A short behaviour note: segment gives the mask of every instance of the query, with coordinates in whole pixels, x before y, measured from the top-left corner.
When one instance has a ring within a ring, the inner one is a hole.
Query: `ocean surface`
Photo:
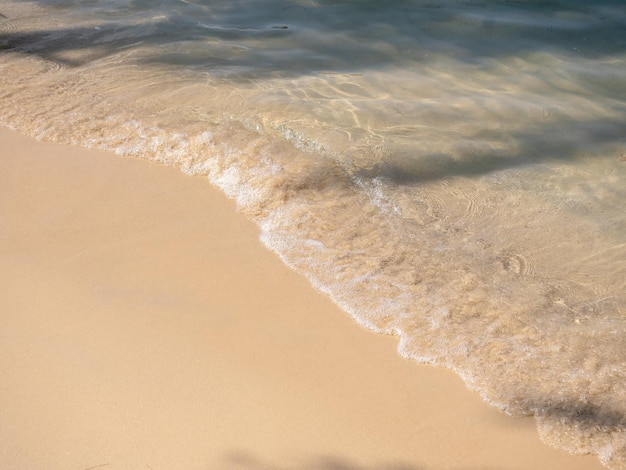
[[[626,469],[626,5],[623,0],[570,1],[508,0],[80,0],[0,1],[0,124],[40,139],[112,151],[174,166],[189,174],[202,175],[237,201],[239,209],[261,227],[263,243],[368,329],[398,336],[400,355],[455,370],[483,399],[513,415],[534,415],[544,442],[575,453],[595,453],[609,468]]]

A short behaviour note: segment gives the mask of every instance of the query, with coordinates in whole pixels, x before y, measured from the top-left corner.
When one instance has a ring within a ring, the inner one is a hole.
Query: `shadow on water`
[[[463,177],[480,176],[503,170],[526,167],[551,161],[568,161],[589,157],[581,149],[591,151],[611,143],[626,152],[626,120],[614,119],[599,119],[583,121],[561,119],[553,124],[542,124],[535,128],[511,134],[510,139],[516,143],[516,148],[505,154],[499,151],[465,151],[456,159],[445,153],[423,155],[418,158],[391,158],[376,162],[371,167],[355,170],[355,176],[363,178],[381,178],[394,184],[407,185],[458,176]],[[616,151],[614,158],[616,168],[626,166]]]
[[[88,60],[104,57],[137,43],[170,46],[150,52],[141,60],[148,62],[179,64],[210,69],[221,68],[220,72],[231,79],[261,79],[265,77],[290,77],[320,72],[354,72],[405,63],[425,65],[442,57],[474,66],[492,58],[516,57],[535,52],[543,52],[592,58],[626,54],[626,15],[619,0],[600,0],[596,2],[558,1],[529,2],[504,0],[487,2],[406,0],[391,2],[364,0],[333,1],[329,0],[210,1],[202,0],[183,2],[137,0],[124,3],[104,1],[89,9],[101,24],[86,28],[14,31],[3,31],[0,22],[0,50],[30,53],[71,66],[84,65],[84,61],[69,62],[59,56],[64,51],[94,48],[94,54]],[[39,2],[62,11],[87,3],[76,1]]]
[[[619,410],[585,401],[576,402],[572,401],[570,402],[561,400],[555,401],[541,399],[536,401],[530,406],[535,414],[539,417],[557,421],[571,423],[575,424],[577,429],[589,429],[603,433],[618,432],[622,433],[626,431],[626,417],[623,410]]]
[[[599,0],[595,2],[549,0],[540,2],[505,0],[482,2],[460,1],[406,0],[387,2],[368,0],[298,0],[234,1],[194,0],[182,2],[137,0],[121,3],[116,1],[89,2],[59,0],[55,2],[39,2],[60,14],[69,14],[79,6],[94,21],[88,26],[58,29],[31,27],[18,22],[16,27],[9,26],[13,18],[0,19],[0,52],[36,55],[66,67],[78,67],[139,47],[142,51],[133,59],[140,65],[154,64],[193,69],[234,82],[261,81],[276,78],[294,78],[321,73],[357,73],[389,67],[432,68],[444,70],[453,63],[457,74],[466,66],[469,73],[508,60],[544,53],[572,60],[576,58],[623,61],[626,54],[626,15],[622,0]],[[381,176],[402,184],[459,175],[470,176],[536,163],[549,158],[570,159],[595,142],[623,144],[626,133],[626,120],[606,118],[577,121],[564,117],[547,124],[542,123],[509,136],[516,144],[514,153],[505,155],[497,152],[466,152],[458,158],[447,155],[423,155],[435,165],[422,165],[424,159],[389,159],[370,168],[358,170],[360,176],[371,177]],[[593,80],[577,83],[591,92],[613,98],[626,88],[626,77],[622,74],[613,78],[613,88],[602,85],[595,90]],[[619,116],[625,103],[615,104]]]

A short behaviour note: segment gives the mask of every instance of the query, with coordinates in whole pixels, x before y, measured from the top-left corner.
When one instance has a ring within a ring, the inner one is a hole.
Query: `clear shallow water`
[[[543,441],[574,452],[594,452],[611,468],[626,468],[626,161],[626,12],[621,1],[576,2],[542,1],[228,1],[79,1],[1,2],[0,19],[0,124],[45,139],[144,157],[205,176],[238,201],[240,209],[261,226],[263,242],[366,327],[400,336],[401,355],[454,369],[488,401],[514,415],[535,414]]]

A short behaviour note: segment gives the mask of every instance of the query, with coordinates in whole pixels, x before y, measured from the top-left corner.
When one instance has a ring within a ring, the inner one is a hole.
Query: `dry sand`
[[[481,402],[453,373],[400,359],[395,350],[396,340],[362,330],[348,316],[260,244],[256,227],[235,211],[235,206],[204,179],[189,177],[171,168],[93,151],[37,141],[0,128],[0,451],[0,468],[20,470],[144,469],[149,470],[238,469],[254,470],[473,469],[601,469],[595,457],[572,456],[539,443],[533,419],[512,419]]]

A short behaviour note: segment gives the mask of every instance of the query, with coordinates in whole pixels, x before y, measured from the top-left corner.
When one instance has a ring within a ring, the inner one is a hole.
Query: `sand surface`
[[[595,457],[572,456],[541,444],[532,419],[512,419],[485,404],[452,373],[404,360],[397,355],[395,338],[375,335],[357,326],[347,315],[259,243],[257,228],[236,211],[234,204],[203,179],[186,176],[174,169],[79,148],[40,142],[0,128],[0,438],[0,468],[20,470],[159,469],[333,470],[504,469],[602,469]]]

